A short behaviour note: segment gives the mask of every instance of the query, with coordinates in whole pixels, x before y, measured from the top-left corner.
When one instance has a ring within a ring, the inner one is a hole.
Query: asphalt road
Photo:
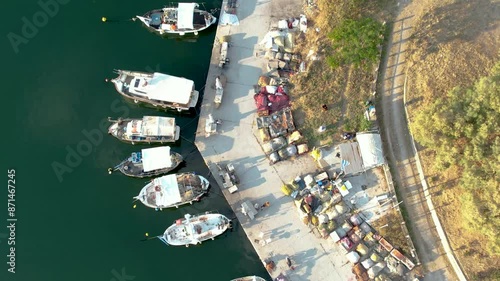
[[[400,13],[393,27],[392,35],[389,39],[387,55],[381,69],[384,74],[382,78],[383,82],[379,89],[379,108],[381,123],[381,131],[385,146],[386,156],[392,169],[393,177],[400,194],[400,199],[408,215],[407,225],[411,233],[419,258],[425,270],[425,280],[453,280],[457,279],[444,253],[434,224],[431,218],[417,169],[405,112],[403,99],[406,65],[406,47],[412,31],[412,15]]]

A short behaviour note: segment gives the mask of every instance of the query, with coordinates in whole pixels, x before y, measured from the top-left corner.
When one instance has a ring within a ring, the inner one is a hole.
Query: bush
[[[500,180],[499,172],[500,166],[500,136],[497,131],[500,126],[500,63],[497,63],[492,72],[491,76],[480,79],[473,87],[466,89],[456,88],[449,92],[446,97],[437,99],[431,105],[416,113],[413,126],[415,139],[420,143],[436,152],[435,163],[436,169],[443,170],[452,167],[458,167],[461,172],[460,185],[464,192],[460,198],[462,206],[463,227],[471,231],[476,231],[488,237],[487,249],[490,254],[500,254],[500,240],[497,233],[500,228],[500,192],[498,184]]]

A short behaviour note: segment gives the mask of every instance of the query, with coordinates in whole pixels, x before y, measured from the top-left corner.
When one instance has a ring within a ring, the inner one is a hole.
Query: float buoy
[[[136,208],[136,204],[134,204],[133,206],[134,210]]]
[[[145,233],[145,236],[148,237],[150,235],[147,233]]]
[[[108,168],[108,173],[111,174],[112,174],[113,171],[112,168]]]
[[[107,20],[107,18],[106,17],[102,17],[101,21],[102,19],[102,22],[106,22]]]

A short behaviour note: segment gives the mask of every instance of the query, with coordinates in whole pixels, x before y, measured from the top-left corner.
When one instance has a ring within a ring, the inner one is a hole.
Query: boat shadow
[[[255,8],[259,5],[269,2],[268,0],[258,2],[257,0],[249,0],[251,1],[245,0],[246,1],[240,0],[236,0],[236,14],[240,22],[253,14],[254,14]],[[222,7],[223,9],[226,7]]]
[[[138,101],[137,103],[127,98],[123,98],[124,102],[127,104],[130,109],[132,109],[136,107],[144,108],[149,110],[152,109],[158,112],[171,114],[176,116],[191,117],[197,117],[198,111],[196,108],[191,108],[188,110],[184,111],[180,111],[173,109],[169,108],[165,108],[158,106],[154,106],[148,103],[146,103]],[[149,115],[153,115],[155,114],[151,114]]]

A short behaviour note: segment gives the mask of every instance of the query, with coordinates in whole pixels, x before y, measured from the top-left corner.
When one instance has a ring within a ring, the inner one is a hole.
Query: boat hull
[[[173,225],[167,228],[163,236],[161,237],[162,241],[169,245],[176,246],[184,246],[200,244],[204,241],[214,238],[224,233],[228,229],[230,228],[230,220],[222,214],[204,214],[177,220]]]
[[[180,29],[161,28],[160,26],[154,26],[150,25],[150,18],[152,14],[159,13],[164,13],[168,10],[176,10],[176,8],[165,8],[163,9],[159,9],[153,10],[148,12],[142,16],[136,16],[136,18],[140,20],[147,29],[151,31],[160,35],[181,35],[192,34],[196,35],[200,32],[207,29],[216,23],[217,19],[216,17],[206,11],[198,9],[194,9],[195,18],[200,16],[205,18],[204,22],[193,23],[193,29],[188,28]],[[169,24],[165,26],[170,26]]]
[[[158,178],[146,184],[135,199],[139,200],[146,206],[151,208],[158,209],[178,207],[187,204],[191,204],[200,200],[208,191],[209,185],[210,185],[208,180],[202,176],[191,173],[181,173],[179,174],[172,174]],[[176,178],[177,186],[158,185],[159,179],[169,179],[164,182],[174,182],[172,177]]]
[[[230,280],[233,281],[266,281],[265,279],[257,276],[245,276],[247,277],[242,277]]]
[[[149,73],[137,71],[121,70],[116,70],[119,76],[111,80],[114,85],[117,92],[125,98],[131,102],[136,104],[143,103],[148,105],[154,108],[161,109],[168,111],[172,110],[179,112],[190,111],[191,108],[195,108],[197,104],[199,97],[199,92],[193,89],[190,95],[189,102],[185,104],[181,104],[173,102],[162,101],[151,99],[146,96],[141,96],[133,94],[126,90],[126,85],[130,83],[135,78],[144,78],[151,79],[155,73]]]
[[[142,161],[141,163],[134,163],[128,159],[123,162],[119,168],[119,171],[126,175],[130,177],[134,177],[141,178],[157,176],[168,173],[172,171],[178,167],[183,161],[183,157],[179,154],[175,152],[171,152],[171,157],[172,165],[171,167],[145,172],[141,169],[143,169]]]
[[[175,132],[173,136],[135,136],[131,137],[123,133],[124,129],[127,125],[127,121],[128,122],[136,121],[141,119],[122,119],[120,120],[114,121],[112,125],[108,129],[108,133],[121,141],[133,144],[139,143],[158,144],[163,144],[167,143],[174,144],[178,142],[180,138],[180,127],[175,125]]]

